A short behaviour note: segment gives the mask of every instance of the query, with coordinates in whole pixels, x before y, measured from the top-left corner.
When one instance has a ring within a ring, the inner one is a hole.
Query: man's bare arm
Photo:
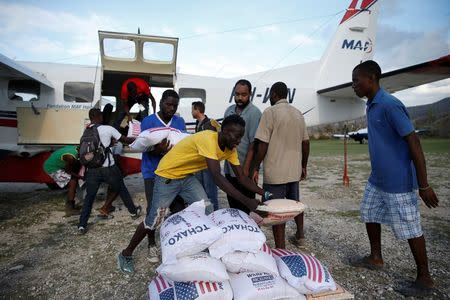
[[[236,199],[242,203],[246,206],[252,211],[256,209],[259,204],[259,200],[249,198],[245,196],[236,189],[233,186],[220,172],[220,164],[218,160],[206,158],[206,163],[216,185],[227,194]],[[242,177],[242,171],[240,171],[241,175]],[[246,178],[249,180],[251,179]]]
[[[429,208],[433,208],[438,206],[438,199],[432,188],[429,185],[427,179],[426,165],[424,155],[421,146],[420,141],[414,131],[405,137],[405,139],[408,145],[411,157],[415,166],[416,172],[419,188],[419,194],[422,199]]]

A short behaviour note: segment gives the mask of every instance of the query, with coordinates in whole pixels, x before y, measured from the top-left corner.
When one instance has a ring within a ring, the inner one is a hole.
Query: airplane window
[[[22,101],[26,102],[31,101],[38,101],[40,97],[40,83],[36,81],[32,80],[10,80],[8,84],[8,99],[15,101]]]
[[[119,39],[105,38],[103,42],[104,55],[112,58],[131,59],[135,59],[135,42],[130,40]]]
[[[115,112],[116,110],[116,97],[114,96],[103,96],[102,94],[100,101],[100,106],[102,111],[107,104],[111,104],[113,106],[113,110],[111,111]]]
[[[64,85],[64,101],[69,102],[92,102],[93,98],[94,91],[94,87],[93,83],[87,82],[65,82]]]
[[[143,46],[143,56],[145,60],[157,61],[168,62],[172,62],[173,60],[174,48],[172,44],[153,42],[145,42]]]

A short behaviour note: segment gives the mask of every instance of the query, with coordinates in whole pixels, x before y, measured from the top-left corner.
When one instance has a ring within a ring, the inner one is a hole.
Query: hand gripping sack
[[[245,251],[255,253],[257,253],[266,241],[266,237],[255,222],[245,212],[232,208],[224,208],[226,209],[221,209],[214,212],[208,216],[214,223],[222,229],[223,235],[209,247],[209,251],[212,257],[220,258],[229,253],[236,251]]]
[[[233,292],[234,300],[296,300],[307,299],[302,295],[301,295],[282,278],[269,273],[259,272],[246,272],[248,273],[230,274],[230,282]]]
[[[282,249],[272,249],[273,255],[277,263],[280,275],[282,277],[293,287],[302,294],[313,294],[328,291],[336,291],[336,285],[327,268],[325,267],[313,256],[301,253],[297,253]]]
[[[263,211],[269,213],[265,218],[261,218],[260,216],[253,212],[250,213],[250,217],[253,218],[258,225],[263,225],[268,226],[286,223],[286,222],[295,218],[296,216],[304,211],[306,207],[302,202],[288,199],[274,199],[263,202],[265,205],[258,206],[257,210]]]
[[[277,265],[272,255],[272,252],[269,246],[265,242],[261,249],[256,253],[237,251],[224,255],[221,259],[227,270],[232,273],[251,272],[264,272],[279,276]]]
[[[81,164],[88,168],[95,168],[102,167],[104,162],[107,157],[109,148],[105,148],[101,142],[98,130],[99,124],[95,124],[90,126],[85,129],[83,134],[80,140],[79,153],[79,159]]]
[[[205,214],[205,206],[204,199],[193,203],[182,211],[168,217],[161,226],[160,233],[160,237],[162,257],[162,263],[167,264],[177,263],[177,258],[198,253],[209,247],[213,243],[222,235],[221,229],[214,224]]]
[[[223,263],[219,260],[210,256],[209,253],[203,252],[179,258],[176,264],[162,264],[155,270],[161,275],[173,281],[179,281],[183,282],[190,281],[203,281],[220,282],[230,280],[226,269]]]

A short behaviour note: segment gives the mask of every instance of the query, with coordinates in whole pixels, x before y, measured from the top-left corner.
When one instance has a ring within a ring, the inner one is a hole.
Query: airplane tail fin
[[[379,3],[377,0],[352,0],[350,5],[343,17],[335,34],[332,40],[320,61],[320,72],[317,89],[322,89],[337,85],[351,81],[351,74],[354,67],[361,62],[373,58],[373,53],[375,41],[376,25]]]

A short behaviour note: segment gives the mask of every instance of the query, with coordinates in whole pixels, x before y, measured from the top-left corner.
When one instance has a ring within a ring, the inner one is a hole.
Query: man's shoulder
[[[234,114],[235,109],[236,105],[234,104],[230,105],[230,106],[226,108],[225,112],[225,116],[227,116],[231,114]]]
[[[260,109],[255,105],[253,103],[249,103],[249,108],[248,108],[250,113],[255,114],[261,115],[262,114]]]

